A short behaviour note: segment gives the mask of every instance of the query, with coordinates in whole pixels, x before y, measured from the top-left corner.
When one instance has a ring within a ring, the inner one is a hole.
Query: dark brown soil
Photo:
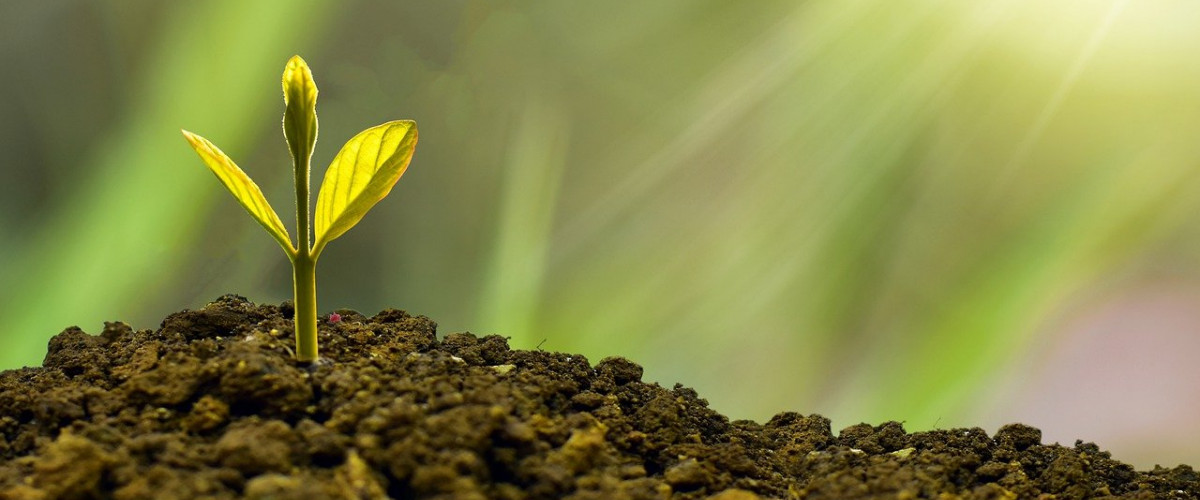
[[[439,341],[431,320],[390,309],[370,318],[345,310],[339,323],[322,325],[320,345],[329,362],[307,367],[292,360],[290,306],[259,306],[228,295],[198,311],[185,311],[168,316],[158,331],[133,331],[123,323],[110,323],[98,337],[70,328],[52,339],[44,366],[0,373],[0,499],[205,499],[546,498],[609,499],[707,498],[733,500],[764,498],[1200,498],[1200,478],[1189,466],[1138,472],[1091,444],[1043,445],[1037,428],[1010,424],[991,437],[978,427],[907,434],[899,423],[851,426],[834,435],[827,418],[783,412],[764,424],[729,420],[706,406],[693,390],[641,382],[640,366],[621,358],[608,358],[593,366],[581,355],[509,350],[505,338],[452,334]]]

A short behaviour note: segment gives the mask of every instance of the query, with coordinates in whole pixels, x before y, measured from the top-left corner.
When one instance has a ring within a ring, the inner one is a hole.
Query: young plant
[[[358,223],[372,207],[386,196],[405,171],[412,157],[418,136],[415,122],[408,120],[391,121],[362,131],[347,142],[334,158],[325,175],[317,200],[313,231],[310,231],[310,159],[317,138],[318,124],[315,107],[318,92],[307,64],[297,55],[287,62],[282,79],[285,107],[283,127],[294,165],[298,242],[294,245],[287,230],[258,187],[227,155],[203,137],[184,130],[183,135],[208,167],[256,221],[278,242],[292,263],[294,283],[296,354],[298,360],[308,362],[318,359],[316,285],[315,265],[324,247]]]

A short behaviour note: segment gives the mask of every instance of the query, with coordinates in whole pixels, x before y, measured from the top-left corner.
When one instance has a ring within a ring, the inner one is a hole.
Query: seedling
[[[208,140],[185,130],[181,132],[207,166],[248,212],[280,245],[292,263],[294,283],[296,354],[298,360],[308,362],[318,359],[316,283],[315,265],[324,247],[358,223],[371,208],[388,194],[409,165],[418,137],[416,123],[409,120],[391,121],[362,131],[347,142],[337,154],[328,168],[317,198],[313,236],[310,232],[310,159],[317,138],[318,124],[315,107],[318,92],[307,64],[297,55],[287,62],[282,79],[285,107],[283,130],[294,164],[298,242],[294,245],[287,230],[258,187],[230,158]]]

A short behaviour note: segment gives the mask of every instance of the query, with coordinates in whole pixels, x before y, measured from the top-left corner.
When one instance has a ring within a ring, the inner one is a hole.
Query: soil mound
[[[693,390],[678,385],[669,389],[641,381],[642,367],[619,357],[592,364],[581,355],[509,349],[505,338],[457,333],[438,340],[432,320],[389,309],[370,318],[344,309],[339,322],[322,321],[319,342],[326,362],[306,366],[292,360],[291,305],[261,306],[227,295],[202,309],[171,314],[155,332],[112,322],[96,337],[73,327],[51,339],[44,366],[0,372],[0,499],[375,499],[379,498],[514,499],[562,498],[585,499],[929,498],[998,499],[1027,498],[1200,498],[1200,477],[1188,466],[1139,472],[1087,442],[1068,447],[1041,444],[1039,430],[1015,423],[990,436],[979,428],[906,433],[899,423],[851,426],[833,435],[828,418],[783,412],[764,424],[730,420],[708,408]]]

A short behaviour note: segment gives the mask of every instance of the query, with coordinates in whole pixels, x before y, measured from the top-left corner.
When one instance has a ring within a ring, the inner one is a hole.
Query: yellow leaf
[[[318,91],[309,68],[303,59],[297,55],[292,57],[287,63],[282,79],[285,107],[283,124],[285,137],[289,145],[290,151],[299,168],[308,169],[308,160],[311,156],[318,134],[318,124],[315,108]],[[306,179],[308,172],[303,172]]]
[[[313,249],[314,258],[320,253],[324,245],[340,236],[360,221],[367,211],[387,195],[406,170],[412,157],[417,140],[417,128],[415,122],[406,120],[388,122],[365,130],[347,142],[335,157],[326,173],[318,197],[314,222],[316,239]]]
[[[296,253],[288,233],[277,214],[271,207],[256,184],[226,155],[208,140],[185,130],[181,130],[184,136],[203,161],[246,210],[253,217],[271,234],[291,257]]]

